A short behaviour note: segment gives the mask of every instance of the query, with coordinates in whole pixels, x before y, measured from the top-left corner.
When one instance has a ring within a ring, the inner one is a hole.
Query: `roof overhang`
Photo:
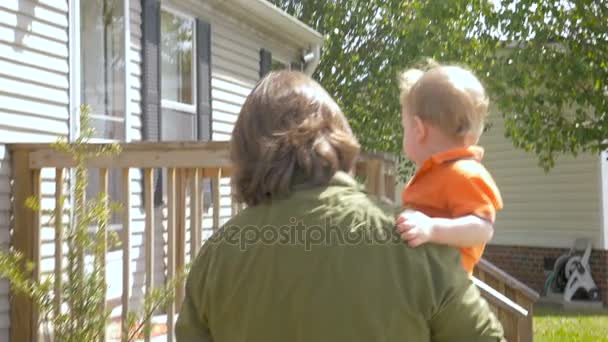
[[[263,32],[304,50],[308,50],[322,45],[324,39],[323,35],[308,26],[294,17],[265,0],[206,0],[214,6],[251,25]]]

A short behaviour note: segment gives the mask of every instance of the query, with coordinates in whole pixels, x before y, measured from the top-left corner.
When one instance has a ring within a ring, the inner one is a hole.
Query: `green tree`
[[[526,1],[502,0],[502,6],[492,13],[490,27],[505,42],[498,53],[488,57],[488,65],[483,66],[490,74],[487,84],[493,99],[504,115],[507,135],[516,146],[536,153],[542,166],[547,169],[553,166],[556,155],[563,153],[576,154],[583,151],[599,152],[607,147],[605,140],[608,135],[608,2],[588,0],[564,1]]]
[[[482,0],[421,1],[409,0],[271,0],[274,4],[326,35],[321,63],[314,76],[335,96],[347,115],[364,148],[399,153],[401,144],[397,75],[400,70],[417,65],[429,57],[443,63],[464,64],[475,71],[486,85],[492,101],[505,118],[507,134],[516,146],[536,153],[542,166],[550,169],[557,153],[574,153],[587,150],[596,152],[606,147],[603,142],[607,128],[608,90],[606,83],[608,76],[608,39],[607,2],[589,0],[567,1],[513,0],[494,1]]]

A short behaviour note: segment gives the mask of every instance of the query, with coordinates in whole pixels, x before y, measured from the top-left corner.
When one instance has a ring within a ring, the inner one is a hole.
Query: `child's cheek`
[[[404,142],[404,152],[407,157],[411,160],[415,160],[416,156],[416,145],[414,140],[412,139],[411,135],[405,137]]]

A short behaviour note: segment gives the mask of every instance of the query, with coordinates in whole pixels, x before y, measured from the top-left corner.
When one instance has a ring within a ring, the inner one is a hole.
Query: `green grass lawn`
[[[542,307],[535,308],[534,321],[534,342],[557,342],[561,341],[568,342],[582,341],[595,342],[608,341],[608,310],[596,312],[576,312],[566,311],[554,308]]]

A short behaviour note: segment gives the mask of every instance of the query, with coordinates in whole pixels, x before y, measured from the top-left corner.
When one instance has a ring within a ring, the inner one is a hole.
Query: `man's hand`
[[[400,214],[396,221],[396,228],[402,239],[407,242],[410,247],[417,247],[432,240],[435,227],[434,219],[421,212],[413,210],[406,210]]]

